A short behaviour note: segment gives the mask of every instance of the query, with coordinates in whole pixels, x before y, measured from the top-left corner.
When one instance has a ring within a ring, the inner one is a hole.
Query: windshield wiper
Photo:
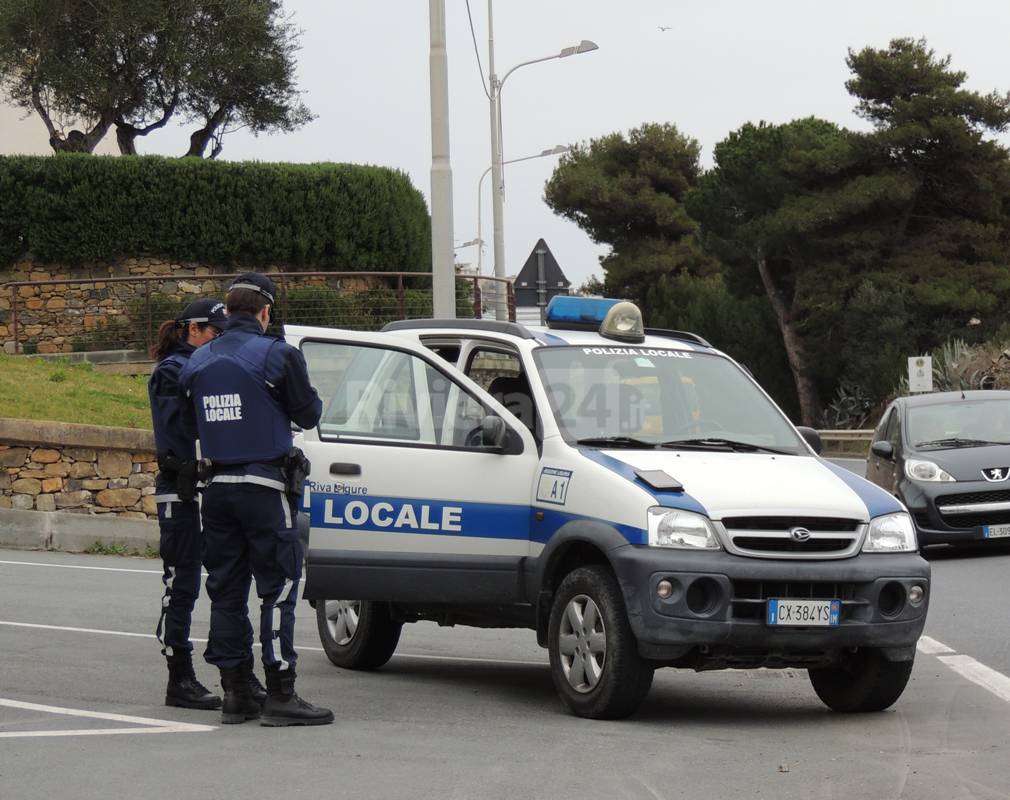
[[[930,447],[950,447],[954,448],[961,447],[971,447],[995,445],[1002,445],[1007,443],[1000,442],[954,437],[915,443],[915,448]]]
[[[673,449],[681,448],[686,449],[709,449],[718,448],[727,449],[739,452],[758,452],[787,455],[793,455],[794,453],[779,449],[717,437],[700,438],[677,440],[671,440],[663,442],[658,446]]]
[[[656,449],[657,443],[626,436],[601,436],[599,437],[588,437],[576,440],[576,445],[597,446],[605,446],[647,449]]]

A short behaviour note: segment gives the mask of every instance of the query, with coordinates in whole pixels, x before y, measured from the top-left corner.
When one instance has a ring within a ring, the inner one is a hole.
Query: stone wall
[[[61,512],[95,515],[107,514],[125,518],[156,519],[154,479],[157,468],[153,453],[154,447],[153,434],[149,431],[21,420],[0,419],[0,508]]]
[[[45,354],[100,350],[145,349],[164,320],[172,317],[189,302],[200,297],[223,297],[229,275],[241,270],[234,267],[215,267],[193,263],[178,263],[156,258],[126,258],[107,263],[71,267],[50,265],[28,259],[16,262],[11,270],[0,273],[0,345],[8,355],[17,352]],[[351,292],[364,290],[384,283],[381,279],[328,274],[289,278],[291,285],[329,286]],[[46,281],[71,281],[66,283],[9,286],[5,284]],[[286,301],[283,284],[277,301],[283,313]],[[270,273],[283,272],[282,266],[259,270]],[[14,341],[15,307],[16,311],[18,349]]]
[[[12,303],[17,307],[18,340],[24,350],[31,352],[56,353],[88,349],[117,349],[142,346],[146,339],[148,323],[155,331],[163,319],[166,306],[176,310],[197,297],[222,294],[222,280],[213,276],[232,272],[194,264],[177,264],[154,258],[138,258],[72,268],[43,264],[28,260],[16,262],[12,270],[0,276],[0,282],[71,281],[75,283],[16,287],[14,299],[8,286],[0,295],[0,339],[6,353],[14,353]],[[147,286],[144,281],[109,281],[110,278],[140,278],[165,277]]]

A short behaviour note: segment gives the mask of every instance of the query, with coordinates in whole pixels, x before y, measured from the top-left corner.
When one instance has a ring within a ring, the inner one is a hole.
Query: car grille
[[[1010,490],[1005,490],[1001,491],[987,491],[970,493],[943,495],[936,498],[936,504],[941,510],[944,506],[982,503],[1005,502],[1010,502]]]
[[[945,524],[953,528],[969,529],[985,525],[1010,523],[1010,490],[992,490],[985,491],[937,496],[935,502]]]
[[[769,581],[733,580],[732,614],[736,619],[764,620],[766,612],[766,601],[770,598],[821,599],[826,600],[837,599],[842,601],[842,611],[840,619],[845,622],[854,606],[860,604],[856,599],[856,586],[850,583],[825,582]]]
[[[943,519],[946,524],[955,528],[972,528],[987,525],[1006,524],[1010,524],[1010,511],[998,511],[994,512],[989,512],[962,514],[945,514]]]
[[[851,554],[857,547],[862,534],[862,526],[858,520],[827,517],[729,517],[722,520],[722,524],[732,545],[733,551],[741,555],[757,557],[824,558],[836,558]],[[789,533],[796,528],[803,528],[810,532],[810,537],[804,541],[798,541]]]

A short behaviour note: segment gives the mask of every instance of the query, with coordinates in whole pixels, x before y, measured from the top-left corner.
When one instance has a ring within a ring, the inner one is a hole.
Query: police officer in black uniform
[[[203,545],[196,491],[196,456],[194,439],[184,431],[180,417],[179,374],[195,350],[215,338],[225,327],[227,320],[222,302],[210,298],[191,302],[177,318],[161,324],[156,342],[151,349],[151,357],[157,362],[148,385],[159,471],[156,480],[156,500],[160,531],[160,553],[164,565],[162,611],[157,628],[157,635],[168,664],[169,675],[165,705],[199,709],[215,709],[221,707],[221,699],[207,690],[195,677],[190,636],[191,616],[199,592],[202,565]]]
[[[273,726],[328,724],[334,720],[332,711],[305,702],[294,691],[297,656],[293,645],[295,610],[304,557],[296,525],[297,501],[308,466],[300,452],[292,448],[291,422],[306,429],[317,425],[323,406],[309,381],[303,354],[280,339],[265,335],[276,290],[264,274],[244,273],[231,284],[225,301],[229,319],[224,335],[194,353],[179,379],[187,416],[198,429],[203,458],[200,471],[207,482],[203,497],[202,516],[206,547],[207,589],[211,602],[211,628],[205,659],[220,669],[224,696],[221,722],[238,723],[261,716],[261,725]],[[252,577],[262,604],[259,630],[268,694],[261,711],[250,690],[248,671],[243,668],[251,654],[253,637],[247,602]]]

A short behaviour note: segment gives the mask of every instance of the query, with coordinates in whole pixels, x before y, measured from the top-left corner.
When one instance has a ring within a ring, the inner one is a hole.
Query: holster
[[[296,508],[300,505],[301,498],[303,493],[304,483],[311,471],[311,463],[300,448],[292,447],[284,457],[282,468],[286,486],[286,493]]]
[[[181,502],[190,502],[196,498],[197,488],[197,462],[192,460],[184,460],[177,458],[172,452],[158,458],[159,468],[169,480],[174,480],[176,487],[176,492]]]

